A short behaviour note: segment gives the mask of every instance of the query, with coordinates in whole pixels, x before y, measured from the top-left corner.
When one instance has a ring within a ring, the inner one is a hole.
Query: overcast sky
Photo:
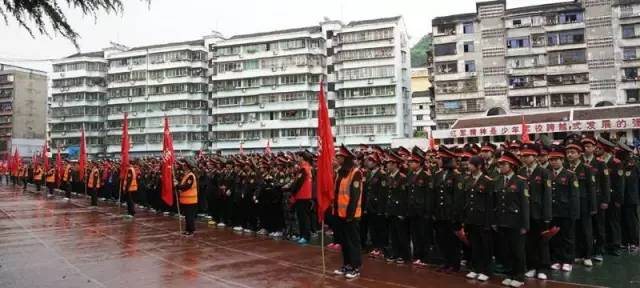
[[[201,0],[151,0],[150,6],[146,1],[124,0],[125,6],[122,15],[98,15],[97,20],[90,16],[84,16],[77,11],[65,9],[70,22],[80,35],[79,43],[82,52],[96,51],[108,46],[111,40],[127,46],[136,46],[197,39],[215,30],[228,37],[233,35],[316,25],[326,16],[343,22],[400,15],[404,17],[412,44],[431,31],[430,21],[435,17],[475,11],[475,0],[328,0],[314,1],[292,0],[239,0],[223,1]],[[66,39],[54,35],[50,38],[46,36],[37,35],[33,38],[22,28],[10,19],[8,26],[0,20],[0,62],[17,64],[34,68],[50,70],[50,63],[29,61],[9,62],[16,59],[44,59],[59,58],[75,53],[77,49]],[[556,0],[508,0],[508,8],[537,4],[560,2]],[[66,8],[63,1],[57,0]]]

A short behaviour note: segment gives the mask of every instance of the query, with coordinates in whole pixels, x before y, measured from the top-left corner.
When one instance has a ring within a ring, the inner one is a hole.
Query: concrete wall
[[[44,75],[33,73],[18,71],[14,71],[14,90],[13,113],[13,125],[12,138],[35,139],[46,139],[47,115],[47,77]]]

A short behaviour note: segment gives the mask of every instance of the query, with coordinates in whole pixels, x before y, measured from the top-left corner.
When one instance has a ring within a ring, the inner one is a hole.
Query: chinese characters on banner
[[[619,119],[608,119],[586,120],[567,122],[537,123],[527,124],[529,133],[543,133],[566,132],[573,131],[577,132],[582,131],[618,130],[631,129],[640,129],[640,118],[623,118]],[[449,137],[453,138],[462,137],[477,137],[490,136],[513,135],[517,135],[521,134],[521,124],[513,124],[515,125],[502,126],[482,127],[458,129],[451,129]]]

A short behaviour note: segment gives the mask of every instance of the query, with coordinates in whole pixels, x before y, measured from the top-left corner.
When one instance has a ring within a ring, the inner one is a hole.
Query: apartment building
[[[85,130],[88,157],[93,158],[104,153],[104,139],[106,135],[105,124],[105,117],[107,109],[107,85],[106,78],[108,66],[104,51],[87,53],[79,53],[57,60],[53,62],[51,105],[49,119],[49,134],[51,141],[51,148],[60,147],[68,152],[79,149],[81,129]]]
[[[434,39],[433,43],[434,59],[433,64],[437,121],[438,129],[448,129],[459,118],[499,115],[510,113],[538,113],[546,111],[564,111],[574,107],[595,107],[638,103],[637,69],[640,65],[636,53],[640,43],[640,32],[636,32],[640,26],[640,2],[623,0],[581,0],[507,9],[506,0],[477,2],[476,12],[435,18],[432,23]]]
[[[435,117],[435,102],[433,101],[432,86],[430,79],[429,70],[426,68],[413,68],[411,72],[411,86],[412,96],[411,100],[412,104],[412,122],[414,137],[420,137],[428,135],[432,129],[435,130],[435,123],[433,120]]]
[[[5,159],[7,153],[12,153],[17,147],[22,157],[29,157],[39,149],[46,138],[47,124],[47,115],[48,79],[47,72],[0,63],[0,158]]]
[[[211,127],[212,149],[227,152],[238,152],[240,142],[245,152],[261,152],[268,144],[275,150],[292,150],[316,146],[317,112],[317,96],[320,80],[325,82],[332,124],[337,143],[354,146],[360,143],[390,145],[392,138],[405,137],[411,133],[410,94],[408,64],[408,52],[406,31],[401,17],[344,22],[327,20],[316,26],[234,36],[225,38],[218,34],[205,37],[205,45],[209,48],[211,80]]]
[[[192,155],[209,145],[207,136],[208,120],[207,116],[208,104],[207,54],[203,40],[196,40],[130,48],[122,47],[104,56],[108,64],[107,79],[105,121],[105,136],[104,141],[105,153],[110,156],[119,155],[121,148],[122,123],[126,111],[129,120],[130,152],[133,156],[156,155],[162,151],[163,129],[163,118],[168,117],[173,137],[174,149],[179,155]]]

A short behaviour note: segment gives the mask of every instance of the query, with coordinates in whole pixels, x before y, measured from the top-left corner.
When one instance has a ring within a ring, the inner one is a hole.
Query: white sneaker
[[[246,233],[253,233],[255,232],[251,229],[244,229],[243,232]]]
[[[512,280],[510,284],[511,287],[518,288],[523,286],[524,284],[524,283],[519,281],[513,280]]]
[[[547,280],[548,278],[546,274],[544,273],[538,273],[537,276],[538,279],[541,280]]]
[[[551,265],[551,269],[554,270],[560,270],[562,267],[563,266],[559,263],[553,263],[555,264]]]
[[[64,196],[63,200],[67,201],[71,200],[69,198],[65,197]]]
[[[224,228],[226,225],[227,224],[220,222],[222,223],[218,223],[217,226],[218,227]]]
[[[275,238],[279,237],[282,237],[283,235],[283,233],[281,232],[275,232],[273,237],[277,237]]]
[[[238,226],[237,226],[233,228],[233,231],[241,232],[243,229],[242,227]]]
[[[268,233],[268,231],[267,230],[263,228],[264,229],[260,229],[257,233],[257,234],[262,235],[267,235]]]
[[[479,275],[478,273],[477,280],[484,282],[488,280],[490,278],[486,275],[481,273]]]
[[[536,270],[529,270],[526,274],[525,272],[525,277],[530,278],[534,278],[536,274]]]
[[[566,272],[571,272],[572,270],[572,265],[570,264],[563,264],[562,266],[562,270]]]
[[[467,264],[467,260],[461,260],[460,263],[461,266],[466,266]]]
[[[505,279],[500,283],[505,286],[510,286],[512,281],[511,279]]]
[[[583,263],[586,267],[592,267],[593,265],[593,263],[591,259],[585,259]]]
[[[466,278],[470,279],[474,279],[479,276],[478,275],[478,274],[472,271],[470,272],[467,274],[466,273]]]

